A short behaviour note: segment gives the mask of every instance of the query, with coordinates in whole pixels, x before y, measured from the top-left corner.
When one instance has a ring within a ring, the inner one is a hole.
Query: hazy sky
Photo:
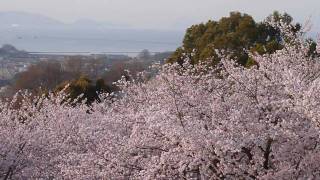
[[[285,11],[292,15],[297,21],[303,21],[311,16],[316,28],[320,25],[320,0],[0,0],[0,11],[20,11],[36,13],[46,15],[65,22],[71,22],[80,19],[91,19],[95,20],[121,24],[127,24],[134,27],[147,28],[159,28],[164,29],[179,28],[183,28],[191,24],[209,20],[210,19],[218,19],[222,16],[226,16],[231,11],[239,11],[248,13],[252,15],[258,20],[260,20],[275,10]]]

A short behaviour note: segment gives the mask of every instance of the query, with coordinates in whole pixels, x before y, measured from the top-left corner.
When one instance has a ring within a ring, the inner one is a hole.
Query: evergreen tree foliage
[[[65,82],[60,85],[56,88],[56,92],[59,92],[63,90],[66,94],[67,96],[65,100],[67,100],[74,103],[79,103],[83,101],[85,101],[87,105],[89,105],[93,102],[96,101],[100,101],[99,96],[99,94],[104,93],[111,93],[111,88],[106,85],[103,79],[98,79],[94,84],[91,80],[84,76],[82,76],[78,79],[70,82]]]
[[[206,23],[202,23],[197,25],[194,25],[187,29],[183,42],[182,48],[180,46],[168,60],[169,63],[177,62],[181,65],[186,55],[194,65],[200,61],[212,61],[213,64],[217,64],[220,60],[214,50],[225,50],[232,59],[236,59],[239,64],[246,65],[254,64],[253,60],[249,58],[247,49],[253,52],[257,52],[261,55],[266,53],[270,54],[283,48],[283,43],[284,39],[281,38],[280,31],[278,28],[273,27],[266,23],[262,22],[256,22],[250,15],[237,12],[231,12],[229,17],[224,17],[217,21],[213,21],[211,20]],[[282,14],[275,12],[273,14],[266,18],[266,20],[273,20],[287,24],[292,24],[292,17],[286,13]],[[297,32],[302,27],[298,24],[294,24],[291,29],[293,32]]]

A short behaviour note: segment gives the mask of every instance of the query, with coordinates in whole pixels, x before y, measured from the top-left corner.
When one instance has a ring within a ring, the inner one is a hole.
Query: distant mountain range
[[[30,13],[20,12],[0,12],[0,27],[1,29],[6,28],[13,28],[36,29],[63,29],[67,28],[69,29],[76,28],[89,29],[87,28],[94,29],[109,28],[114,29],[125,28],[129,28],[129,26],[127,25],[123,25],[105,22],[100,23],[89,19],[81,19],[69,24],[63,23],[57,20],[42,15]]]
[[[124,25],[110,23],[98,22],[87,19],[82,19],[73,23],[67,24],[45,16],[36,14],[21,12],[0,12],[0,44],[11,44],[20,49],[23,49],[29,51],[94,51],[98,52],[103,51],[138,51],[144,49],[148,49],[151,51],[171,51],[180,46],[184,32],[182,31],[171,31],[143,29],[134,29]]]
[[[28,13],[20,12],[0,12],[0,29],[15,28],[24,28],[24,29],[28,28],[32,29],[39,28],[43,28],[62,27],[63,23],[45,16]]]

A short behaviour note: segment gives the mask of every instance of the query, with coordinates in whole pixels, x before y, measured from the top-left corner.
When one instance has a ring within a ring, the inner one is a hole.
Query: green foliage
[[[199,60],[206,61],[210,60],[214,64],[218,63],[219,59],[215,53],[215,49],[224,50],[234,59],[236,59],[239,64],[246,65],[254,64],[254,60],[250,60],[246,50],[257,51],[259,54],[272,53],[282,48],[282,41],[279,30],[263,23],[256,23],[250,15],[237,12],[231,12],[229,17],[224,17],[217,21],[209,21],[205,23],[194,25],[187,29],[183,42],[183,46],[177,49],[170,58],[166,61],[170,63],[177,62],[182,65],[185,56],[188,56],[193,64],[198,63]],[[269,19],[274,16],[276,21],[282,21],[289,24],[292,22],[292,17],[285,13],[283,15],[275,11],[273,15],[268,17]],[[301,27],[297,24],[298,25],[292,27],[295,32]]]
[[[183,54],[184,50],[182,48],[178,48],[170,57],[167,61],[167,62],[171,63],[178,62],[176,63],[182,64],[183,62]]]
[[[307,39],[307,43],[309,44],[309,48],[308,55],[314,58],[314,57],[318,56],[316,57],[319,57],[319,55],[316,50],[317,48],[317,43],[312,39]]]
[[[89,105],[93,102],[96,101],[100,101],[99,96],[99,94],[104,92],[111,93],[111,89],[106,85],[103,79],[98,79],[94,84],[91,80],[84,76],[81,76],[80,78],[71,82],[66,82],[60,85],[56,88],[57,93],[58,92],[64,89],[66,94],[68,95],[67,99],[72,101],[78,98],[78,102],[80,102],[86,99],[86,104]],[[69,83],[69,86],[65,89],[65,88]],[[81,97],[81,98],[78,97],[82,96]]]

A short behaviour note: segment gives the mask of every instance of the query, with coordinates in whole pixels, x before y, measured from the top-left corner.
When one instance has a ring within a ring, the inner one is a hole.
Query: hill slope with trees
[[[256,22],[252,16],[238,12],[231,12],[229,17],[224,17],[217,21],[213,21],[211,20],[205,23],[194,25],[188,28],[184,37],[182,47],[178,48],[168,61],[169,63],[176,62],[182,64],[186,56],[187,56],[191,59],[193,64],[208,60],[215,64],[219,63],[219,59],[216,54],[215,50],[225,50],[232,58],[236,58],[238,63],[244,65],[249,65],[253,62],[249,58],[247,50],[254,52],[258,52],[259,54],[272,53],[282,48],[283,40],[280,35],[280,30],[275,28],[264,22]],[[282,14],[275,12],[267,18],[267,20],[273,17],[275,21],[281,21],[287,24],[291,24],[292,20],[293,20],[291,16],[286,13]],[[291,26],[293,32],[299,31],[301,27],[300,24],[295,24]]]

